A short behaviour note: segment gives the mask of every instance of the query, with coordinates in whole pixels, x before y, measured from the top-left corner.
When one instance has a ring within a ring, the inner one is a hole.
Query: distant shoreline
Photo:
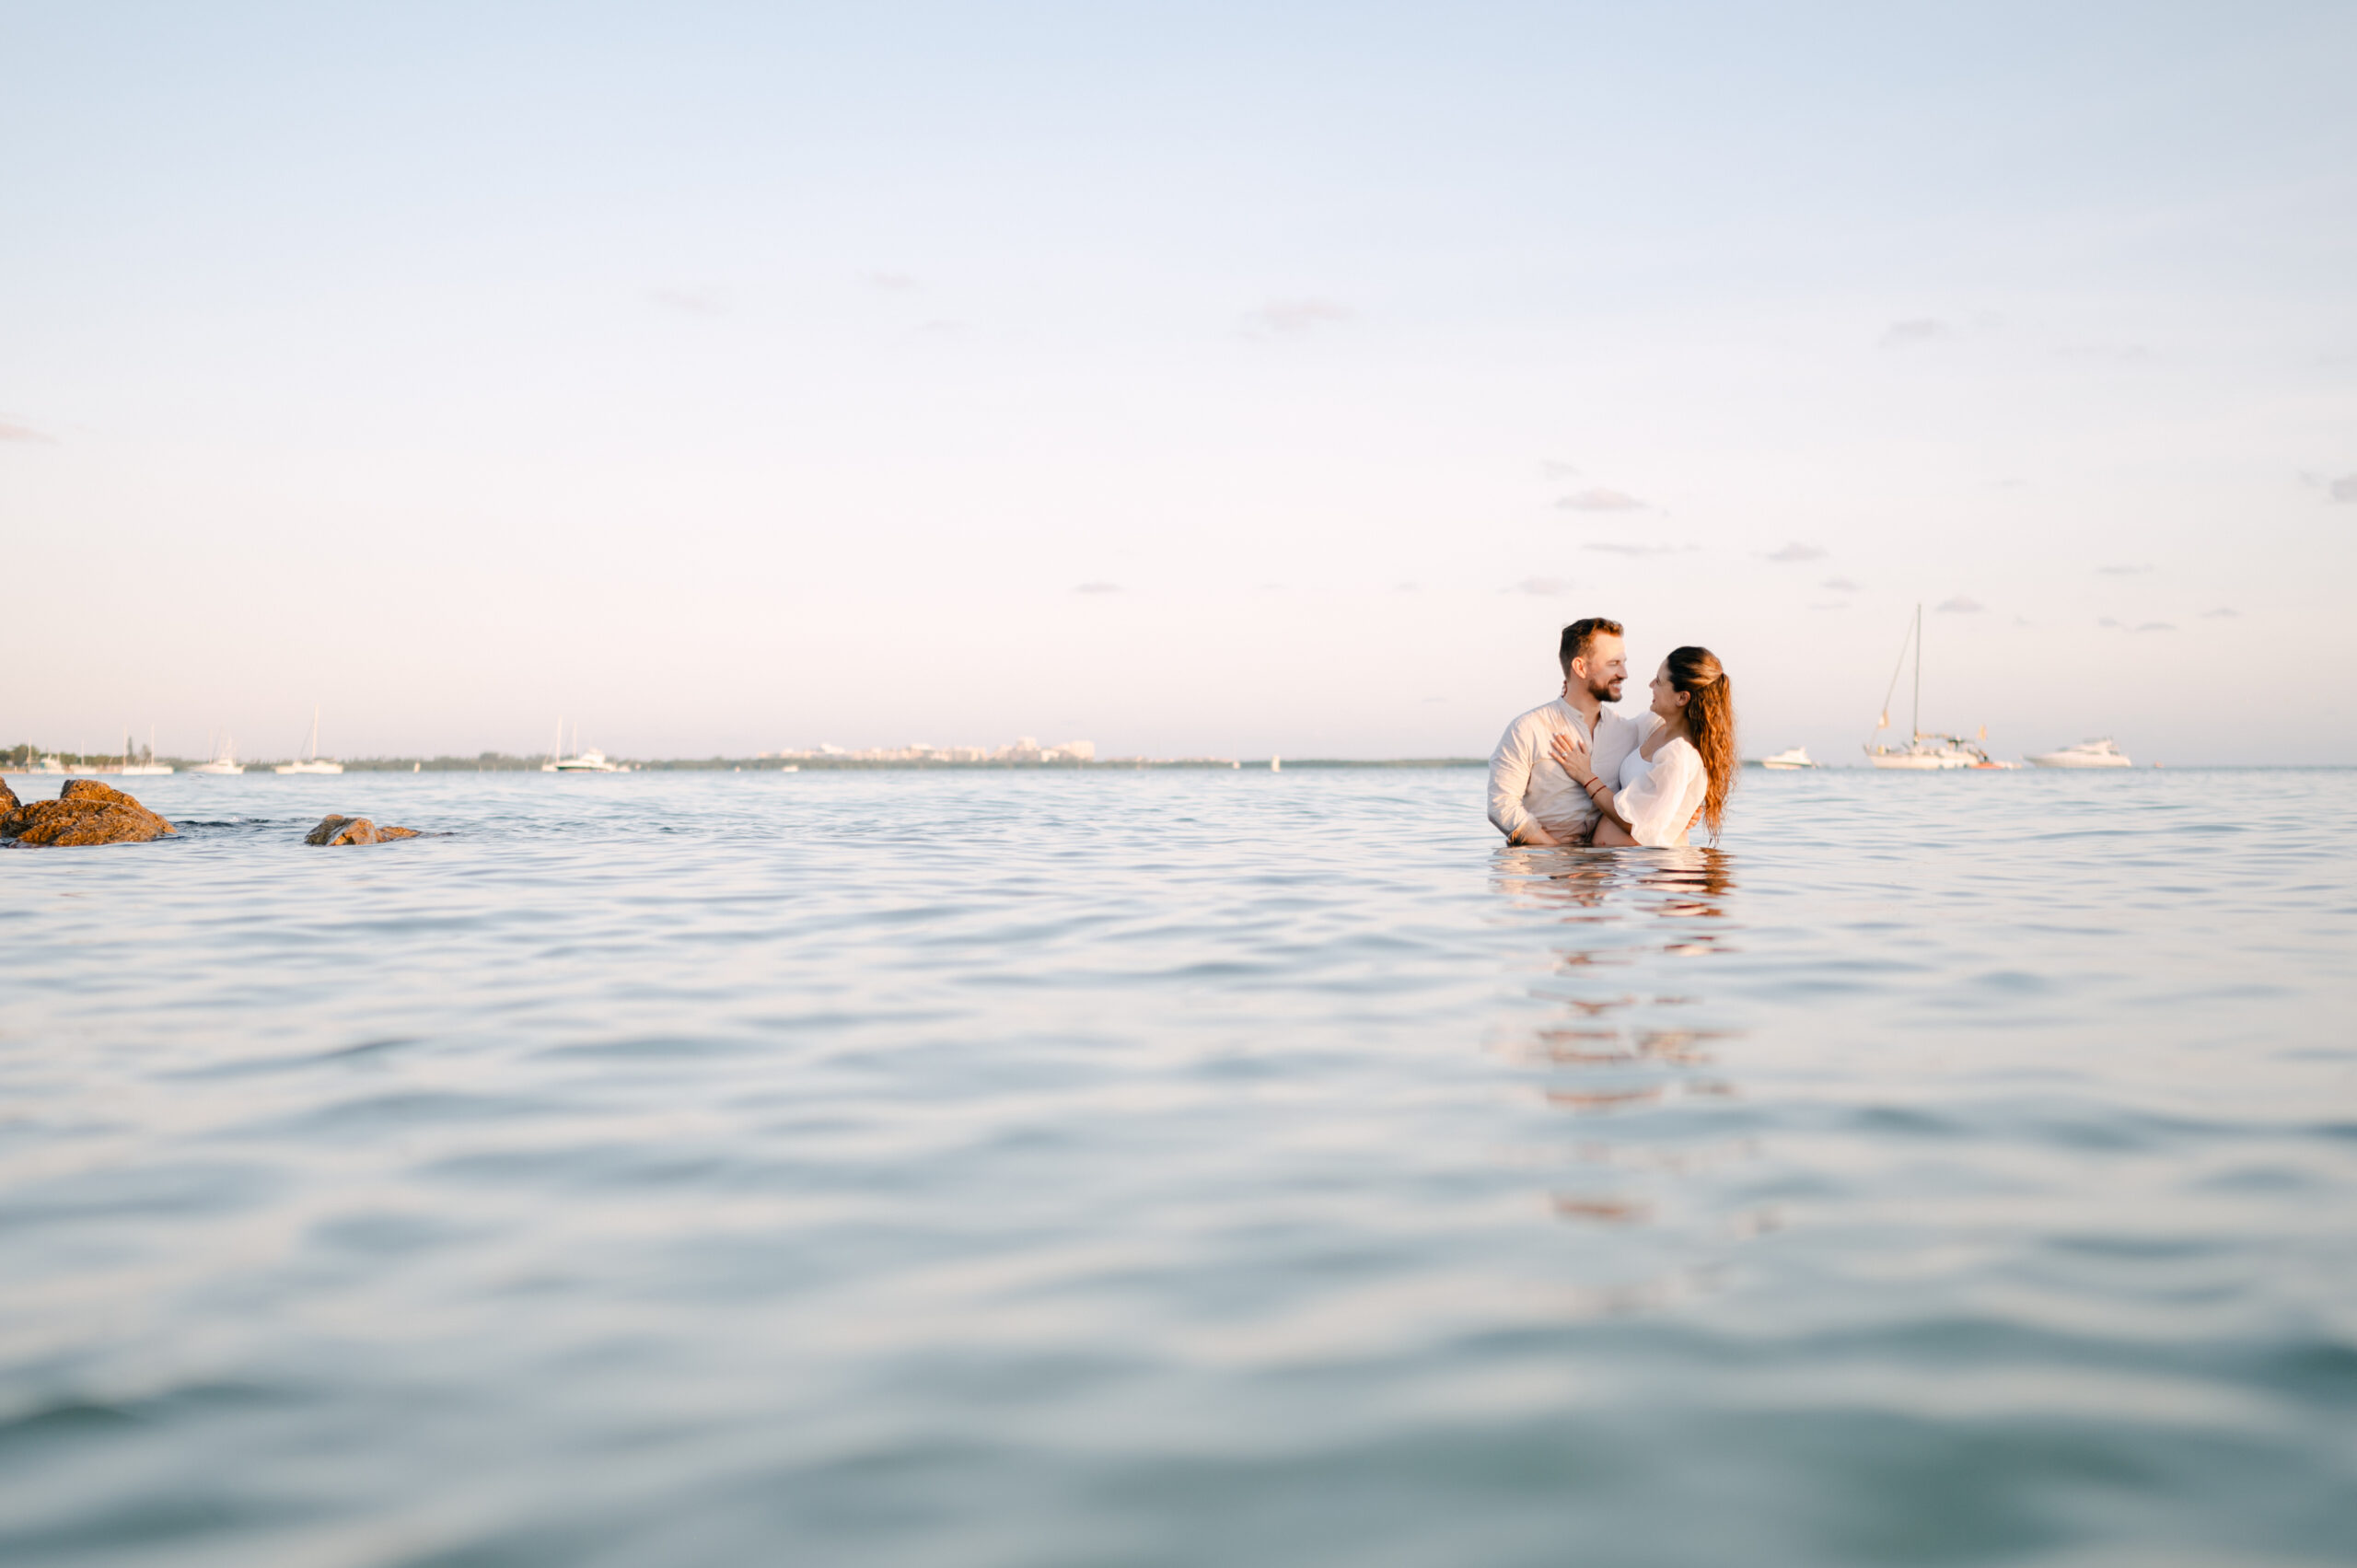
[[[1167,759],[1112,758],[1086,761],[951,761],[928,759],[875,760],[819,756],[791,759],[716,756],[700,759],[611,759],[633,772],[780,772],[789,768],[805,772],[829,771],[1004,772],[1269,771],[1271,759]],[[341,760],[344,772],[534,772],[545,771],[546,757],[486,754],[475,757],[397,757]],[[1382,760],[1281,759],[1282,771],[1431,768],[1487,768],[1486,757]],[[121,758],[68,758],[64,764],[71,773],[98,775],[121,767]],[[244,761],[247,776],[264,775],[288,759],[259,759]],[[0,761],[0,773],[34,774],[39,757],[29,762]],[[203,760],[163,757],[156,760],[185,774]]]

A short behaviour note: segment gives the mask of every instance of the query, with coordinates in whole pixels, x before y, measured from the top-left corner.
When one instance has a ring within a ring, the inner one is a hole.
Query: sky
[[[182,756],[227,733],[248,757],[293,754],[319,709],[323,751],[350,756],[544,750],[559,720],[619,756],[1091,738],[1104,754],[1387,757],[1485,754],[1512,716],[1555,695],[1558,628],[1583,614],[1621,619],[1642,674],[1678,643],[1712,646],[1734,679],[1746,748],[1859,761],[1918,604],[1924,606],[1923,726],[1986,734],[2000,757],[2111,734],[2140,761],[2357,763],[2357,7],[2338,5],[1530,5],[61,6],[0,3],[0,744],[110,749],[127,729]]]

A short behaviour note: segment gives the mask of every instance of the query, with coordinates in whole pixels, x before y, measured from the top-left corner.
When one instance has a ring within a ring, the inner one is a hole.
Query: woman
[[[1592,842],[1599,847],[1682,845],[1695,819],[1706,820],[1713,840],[1719,835],[1724,802],[1737,766],[1730,681],[1716,656],[1697,645],[1674,649],[1651,682],[1652,703],[1641,744],[1624,760],[1616,781],[1596,778],[1586,755],[1560,732],[1550,747],[1554,758],[1596,803],[1600,815]]]

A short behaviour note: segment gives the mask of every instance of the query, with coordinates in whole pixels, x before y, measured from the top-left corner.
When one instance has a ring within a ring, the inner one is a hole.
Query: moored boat
[[[1920,603],[1901,651],[1875,729],[1877,734],[1890,726],[1889,707],[1900,674],[1906,668],[1910,646],[1914,656],[1913,704],[1910,738],[1903,745],[1870,740],[1864,748],[1875,769],[1895,771],[1944,771],[1999,767],[1980,746],[1956,735],[1922,731],[1920,725],[1922,612]]]
[[[2028,760],[2035,767],[2070,769],[2127,768],[2133,764],[2109,737],[2085,740],[2053,752],[2031,755]]]
[[[212,757],[206,761],[192,765],[190,773],[218,776],[242,775],[246,769],[234,759],[234,740],[225,736]]]
[[[319,708],[315,704],[314,723],[308,751],[305,756],[292,762],[277,766],[273,771],[280,775],[299,774],[331,775],[342,773],[344,770],[340,761],[321,759],[319,755]]]
[[[1816,769],[1821,765],[1809,757],[1805,747],[1797,747],[1759,759],[1759,765],[1766,769],[1782,771]]]

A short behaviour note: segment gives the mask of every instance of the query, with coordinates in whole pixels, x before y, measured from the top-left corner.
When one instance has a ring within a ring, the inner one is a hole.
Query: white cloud
[[[1930,342],[1944,338],[1950,334],[1950,328],[1943,321],[1934,319],[1918,318],[1895,322],[1886,330],[1880,341],[1883,347],[1900,347]]]
[[[707,286],[688,286],[648,289],[646,296],[651,302],[682,313],[700,316],[714,316],[726,313],[730,306],[726,291]]]
[[[1587,489],[1563,498],[1555,503],[1558,509],[1595,513],[1616,513],[1646,510],[1648,505],[1638,497],[1615,490],[1597,487]]]
[[[1837,577],[1823,581],[1820,586],[1824,588],[1832,591],[1847,593],[1860,592],[1860,585],[1847,578]]]
[[[2133,630],[2137,633],[2168,633],[2177,630],[2173,624],[2158,621],[2149,621],[2138,625]]]
[[[1937,612],[1971,614],[1982,612],[1986,607],[1966,596],[1955,596],[1934,607]]]
[[[1825,559],[1831,553],[1828,550],[1798,541],[1793,541],[1767,555],[1769,561],[1781,563],[1795,563]]]
[[[1341,304],[1321,298],[1305,297],[1274,300],[1243,316],[1240,329],[1248,336],[1297,336],[1323,327],[1353,319],[1353,311]]]
[[[2330,481],[2328,487],[2329,497],[2335,504],[2357,504],[2357,472]]]
[[[2238,618],[2238,611],[2231,608],[2220,607],[2202,613],[2205,618]]]

